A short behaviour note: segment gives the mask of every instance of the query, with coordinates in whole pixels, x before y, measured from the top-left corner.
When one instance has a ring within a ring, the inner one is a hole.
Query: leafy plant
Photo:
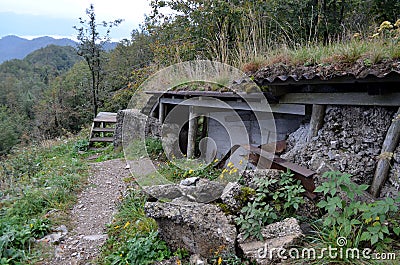
[[[97,264],[148,264],[152,261],[158,260],[162,256],[171,255],[165,249],[162,242],[156,237],[157,225],[153,219],[146,217],[144,210],[144,205],[147,198],[133,188],[130,193],[126,196],[119,207],[119,211],[114,217],[112,224],[109,227],[107,232],[109,237],[102,249],[102,254]],[[149,256],[146,256],[146,251],[149,251]],[[135,255],[139,256],[135,260]],[[154,244],[153,248],[150,246]]]
[[[330,242],[336,242],[337,238],[342,237],[347,238],[347,247],[357,247],[364,242],[373,247],[382,248],[384,243],[387,244],[395,235],[399,237],[400,231],[395,216],[398,210],[394,200],[390,198],[388,198],[370,203],[358,201],[355,196],[362,194],[368,187],[368,185],[358,185],[352,182],[350,174],[338,172],[327,172],[323,175],[327,180],[323,184],[316,188],[315,192],[321,192],[325,197],[316,205],[327,213],[323,218],[322,223],[324,230],[329,232],[324,236],[324,240]]]
[[[34,219],[30,222],[29,226],[32,237],[36,238],[40,238],[44,236],[50,232],[51,226],[51,221],[48,219]]]
[[[253,202],[249,202],[246,206],[241,209],[240,216],[235,219],[236,223],[240,226],[240,229],[243,233],[243,239],[250,237],[255,237],[261,240],[263,239],[262,233],[262,228],[265,224],[269,224],[276,221],[293,215],[294,213],[304,201],[302,194],[305,190],[301,185],[299,181],[292,178],[293,174],[289,171],[285,173],[282,173],[279,179],[265,178],[259,178],[255,179],[255,182],[258,187],[256,190],[255,198]]]
[[[89,141],[86,139],[82,139],[78,140],[74,145],[74,148],[75,152],[83,151],[87,151],[89,148]]]
[[[150,232],[149,234],[143,235],[137,234],[131,239],[126,242],[118,251],[107,257],[107,259],[112,265],[123,264],[141,264],[145,265],[147,264],[151,264],[155,261],[160,261],[170,257],[171,254],[164,241],[159,240],[157,232]]]
[[[186,159],[177,159],[172,162],[170,161],[161,164],[157,171],[171,181],[179,181],[186,178],[193,177],[207,178],[211,180],[214,180],[220,176],[223,170],[214,168],[213,163],[196,169],[198,166],[198,161],[194,160]]]

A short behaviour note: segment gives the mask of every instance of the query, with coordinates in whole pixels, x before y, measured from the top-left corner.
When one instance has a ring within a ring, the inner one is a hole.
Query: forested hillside
[[[98,98],[99,111],[115,111],[126,107],[136,88],[151,74],[161,68],[183,61],[198,59],[207,59],[221,61],[250,72],[254,71],[263,66],[280,63],[305,65],[328,64],[337,59],[344,59],[345,64],[354,62],[359,58],[364,58],[368,64],[373,64],[389,58],[400,58],[399,42],[400,36],[400,2],[396,0],[379,1],[375,0],[352,0],[348,1],[332,0],[271,0],[227,1],[173,0],[163,1],[155,0],[151,2],[152,10],[140,30],[135,30],[113,50],[108,51],[104,46],[100,55]],[[92,117],[92,82],[91,73],[85,60],[80,60],[73,48],[50,46],[31,54],[22,60],[14,60],[3,63],[0,67],[0,118],[1,128],[7,128],[0,133],[0,153],[6,153],[14,144],[32,139],[40,139],[58,136],[68,132],[75,132],[87,124]]]
[[[15,144],[21,141],[27,141],[37,135],[36,122],[42,114],[39,110],[44,103],[55,80],[68,70],[81,59],[76,53],[75,49],[71,47],[64,47],[52,45],[40,49],[32,53],[22,60],[10,60],[0,65],[0,126],[2,129],[0,133],[0,154],[4,154]]]

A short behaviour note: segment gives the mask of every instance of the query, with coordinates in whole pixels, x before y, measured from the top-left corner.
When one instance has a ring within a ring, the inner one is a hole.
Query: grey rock
[[[49,234],[42,238],[37,241],[40,242],[45,242],[55,244],[57,245],[61,243],[65,238],[65,234],[61,233],[62,232],[59,232],[55,233]]]
[[[183,196],[182,192],[181,191],[177,185],[172,184],[168,184],[166,185],[161,185],[149,186],[143,187],[143,191],[152,197],[158,199],[167,199],[172,200],[179,197]]]
[[[224,187],[221,183],[215,181],[211,181],[207,179],[199,179],[196,183],[196,185],[187,187],[188,186],[179,186],[183,194],[183,196],[187,197],[191,200],[201,203],[207,203],[213,201],[221,197]]]
[[[229,210],[234,213],[238,211],[244,206],[244,202],[237,199],[242,193],[242,186],[236,182],[229,182],[225,187],[221,197],[222,202],[229,207]]]
[[[190,177],[192,178],[187,178],[183,180],[180,181],[180,185],[185,186],[195,186],[197,181],[201,178],[198,177]]]
[[[223,192],[224,186],[220,183],[215,181],[211,181],[206,179],[202,179],[196,178],[196,182],[194,178],[186,182],[186,184],[191,183],[196,185],[174,185],[176,184],[159,185],[143,187],[143,191],[149,195],[154,198],[161,199],[175,200],[179,198],[179,201],[192,201],[201,203],[205,203],[213,201],[219,198]]]
[[[92,241],[103,240],[107,239],[107,234],[101,234],[97,235],[88,235],[83,237],[82,239]]]
[[[190,203],[171,203],[147,202],[145,205],[145,211],[148,217],[155,219],[158,225],[161,238],[166,241],[173,251],[179,248],[187,249],[190,253],[199,255],[206,258],[212,256],[213,252],[221,246],[225,246],[224,251],[229,252],[234,252],[236,235],[236,228],[231,222],[231,218],[228,218],[216,205],[198,203],[194,202]]]
[[[300,238],[304,236],[298,222],[295,218],[289,218],[280,222],[274,223],[269,225],[262,229],[263,241],[258,240],[250,239],[243,240],[242,234],[239,234],[238,238],[239,246],[242,250],[245,257],[257,262],[257,264],[267,265],[272,263],[281,261],[277,254],[278,252],[272,250],[281,249],[287,249],[296,244]]]
[[[53,231],[57,232],[61,232],[63,234],[67,234],[68,232],[68,230],[66,226],[64,225],[62,225],[53,229],[55,230]]]
[[[207,264],[207,260],[206,260],[202,258],[197,254],[193,255],[190,258],[189,264],[192,265],[205,265]]]
[[[382,107],[329,106],[328,105],[324,121],[323,127],[319,130],[318,135],[309,142],[305,144],[302,135],[306,126],[300,128],[295,132],[289,135],[287,146],[287,152],[281,156],[290,161],[309,168],[317,172],[315,181],[320,183],[322,174],[327,171],[334,170],[338,170],[349,173],[353,175],[352,180],[358,184],[370,184],[374,175],[374,170],[376,163],[376,156],[379,155],[381,147],[387,131],[393,118],[394,110],[390,108]],[[333,156],[339,152],[340,157]]]

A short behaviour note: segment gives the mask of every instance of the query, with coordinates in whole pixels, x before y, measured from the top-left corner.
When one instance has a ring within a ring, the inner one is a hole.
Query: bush
[[[129,240],[115,253],[107,257],[107,261],[112,265],[123,264],[141,264],[145,265],[154,263],[154,261],[161,261],[170,257],[171,253],[167,247],[165,243],[158,238],[157,232],[151,232],[145,235],[136,234],[133,238]]]
[[[368,185],[358,185],[352,182],[349,174],[338,172],[327,172],[322,176],[328,179],[320,186],[316,188],[315,192],[322,192],[324,197],[317,205],[321,209],[327,214],[322,219],[323,241],[336,244],[337,239],[341,237],[346,238],[347,243],[345,247],[373,247],[382,250],[399,237],[400,233],[398,208],[395,201],[391,198],[387,198],[370,203],[358,201],[355,196],[362,194],[368,187]],[[396,203],[400,203],[399,198]]]
[[[241,209],[240,216],[235,219],[236,223],[240,226],[240,230],[244,233],[244,239],[250,237],[254,237],[262,240],[263,238],[261,231],[264,225],[272,223],[294,215],[295,212],[304,201],[302,194],[305,190],[301,185],[299,180],[292,178],[293,174],[289,171],[285,173],[282,173],[280,179],[257,178],[255,181],[258,187],[256,190],[255,198],[253,202],[249,202],[246,206]]]

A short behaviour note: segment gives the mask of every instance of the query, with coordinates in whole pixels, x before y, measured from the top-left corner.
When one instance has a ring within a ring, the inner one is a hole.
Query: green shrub
[[[322,192],[325,197],[316,205],[327,213],[322,219],[322,231],[327,231],[321,235],[324,242],[331,242],[336,245],[336,240],[340,237],[346,238],[347,242],[346,247],[373,247],[381,250],[386,248],[392,242],[400,235],[398,207],[393,199],[387,198],[370,203],[358,201],[355,196],[362,194],[368,187],[368,185],[358,185],[352,182],[349,174],[338,172],[328,172],[323,175],[327,180],[320,186],[316,188],[315,192]],[[400,199],[396,202],[399,203]]]
[[[247,206],[246,206],[241,209],[240,216],[235,219],[236,223],[240,226],[240,229],[243,234],[244,239],[250,237],[254,237],[262,240],[263,238],[261,231],[264,225],[269,224],[282,219],[293,216],[295,212],[304,201],[302,194],[305,190],[301,185],[299,180],[294,179],[292,174],[289,171],[285,173],[282,173],[279,179],[260,178],[254,179],[258,187],[256,190],[254,202],[248,202]]]
[[[211,180],[214,180],[220,176],[223,170],[214,168],[213,162],[206,166],[196,169],[199,161],[195,160],[191,160],[185,158],[183,159],[176,160],[172,162],[166,162],[160,165],[158,172],[169,180],[174,182],[179,181],[186,178],[193,177],[207,178]]]
[[[145,235],[137,234],[131,239],[121,246],[121,248],[116,252],[107,257],[107,261],[113,265],[124,264],[139,264],[143,265],[150,264],[154,263],[154,261],[160,261],[169,258],[171,255],[171,253],[164,242],[159,239],[156,232],[151,232]]]

